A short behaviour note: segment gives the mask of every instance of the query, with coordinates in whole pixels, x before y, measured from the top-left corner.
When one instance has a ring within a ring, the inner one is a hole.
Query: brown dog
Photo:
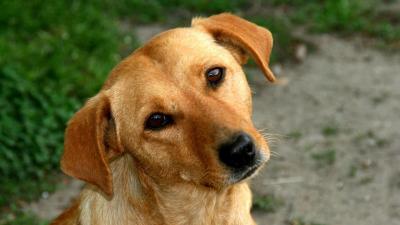
[[[69,122],[65,138],[65,148],[61,163],[64,172],[88,183],[75,204],[56,219],[52,224],[63,225],[184,225],[192,224],[239,225],[255,224],[250,214],[251,194],[246,179],[254,174],[269,157],[269,148],[263,137],[255,128],[251,120],[252,108],[251,93],[241,66],[247,61],[247,54],[252,56],[270,81],[276,80],[268,66],[272,43],[271,33],[266,29],[230,14],[222,14],[211,17],[193,19],[191,28],[178,28],[161,33],[116,66],[99,93],[88,101]]]

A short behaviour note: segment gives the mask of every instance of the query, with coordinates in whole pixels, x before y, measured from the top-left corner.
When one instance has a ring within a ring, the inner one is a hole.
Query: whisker
[[[279,158],[282,156],[280,154],[274,151],[270,151],[271,157]]]
[[[266,128],[262,128],[260,129],[256,129],[261,133],[262,133],[266,131],[268,129]]]
[[[281,135],[275,134],[266,133],[262,133],[260,134],[264,137],[263,138],[267,140],[267,142],[272,143],[278,143],[282,140]]]

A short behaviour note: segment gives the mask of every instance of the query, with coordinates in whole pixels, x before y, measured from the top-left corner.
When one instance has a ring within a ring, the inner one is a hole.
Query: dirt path
[[[257,213],[259,224],[277,225],[294,218],[300,218],[305,221],[328,225],[351,224],[369,225],[388,224],[400,224],[400,67],[400,54],[393,56],[386,56],[379,52],[364,47],[358,41],[346,42],[324,35],[313,40],[319,47],[319,51],[305,60],[301,65],[287,68],[283,73],[289,84],[260,88],[258,81],[254,103],[254,119],[259,128],[267,128],[269,132],[286,135],[273,149],[279,156],[272,159],[268,165],[253,183],[253,190],[259,195],[272,194],[285,203],[276,213],[268,215]]]
[[[254,119],[257,126],[266,130],[281,140],[271,146],[275,155],[263,171],[251,184],[256,196],[266,195],[275,197],[282,203],[274,213],[254,212],[256,219],[260,225],[302,224],[303,223],[287,222],[295,219],[304,221],[308,224],[341,225],[355,225],[400,224],[400,54],[389,56],[375,50],[364,48],[360,42],[355,41],[347,42],[328,36],[320,36],[312,40],[319,46],[318,52],[306,58],[303,64],[284,67],[281,75],[288,83],[279,85],[267,85],[260,73],[254,69],[248,70],[254,91]],[[79,184],[74,182],[71,188],[60,190],[47,199],[31,204],[30,208],[44,218],[53,218],[68,202],[70,197],[61,197],[65,195],[73,196],[79,188]],[[139,35],[143,41],[162,28],[153,28],[139,29]]]

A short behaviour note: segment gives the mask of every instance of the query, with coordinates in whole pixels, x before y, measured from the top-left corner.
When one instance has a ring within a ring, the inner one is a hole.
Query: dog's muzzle
[[[241,132],[232,137],[230,140],[222,144],[219,148],[219,157],[220,161],[228,167],[232,174],[230,179],[232,183],[240,181],[252,175],[262,164],[264,160],[262,159],[264,158],[259,150],[257,150],[253,140],[247,133]]]

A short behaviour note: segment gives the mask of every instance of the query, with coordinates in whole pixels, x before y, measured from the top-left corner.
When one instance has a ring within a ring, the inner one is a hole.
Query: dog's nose
[[[253,165],[255,160],[256,155],[256,151],[255,146],[252,139],[248,134],[242,132],[234,136],[231,140],[226,143],[222,144],[219,149],[219,157],[222,162],[226,165],[230,167],[235,169]]]

